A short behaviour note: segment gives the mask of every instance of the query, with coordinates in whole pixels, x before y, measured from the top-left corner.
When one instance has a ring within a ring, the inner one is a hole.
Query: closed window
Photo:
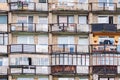
[[[47,3],[47,0],[39,0],[39,3]]]
[[[6,0],[0,0],[0,3],[6,3],[8,1]]]
[[[34,44],[34,37],[32,36],[18,36],[17,39],[17,43],[20,44]]]
[[[46,17],[39,17],[39,23],[42,24],[48,24],[48,18]]]
[[[48,80],[48,78],[46,77],[41,78],[43,77],[39,78],[39,80]]]
[[[89,1],[87,0],[77,0],[81,3],[87,3]]]
[[[113,24],[113,16],[98,16],[98,23],[106,23]]]
[[[39,35],[38,42],[38,44],[48,44],[48,36],[46,35]]]
[[[79,16],[79,24],[87,24],[87,16]]]
[[[0,24],[7,24],[7,16],[3,15],[0,15]]]
[[[59,16],[59,23],[74,23],[74,16]]]
[[[0,60],[0,66],[4,65],[3,64],[3,60],[1,58]]]
[[[72,36],[62,36],[58,37],[58,44],[74,44],[74,37]]]
[[[58,80],[74,80],[74,78],[58,78]]]
[[[17,78],[17,80],[34,80],[34,78]]]
[[[99,3],[99,7],[112,6],[114,5],[110,3],[113,3],[113,0],[100,0],[98,1]],[[105,6],[104,4],[105,2]]]

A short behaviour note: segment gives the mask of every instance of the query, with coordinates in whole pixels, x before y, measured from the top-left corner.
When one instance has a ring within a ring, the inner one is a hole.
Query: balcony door
[[[33,31],[33,16],[28,16],[28,31]]]

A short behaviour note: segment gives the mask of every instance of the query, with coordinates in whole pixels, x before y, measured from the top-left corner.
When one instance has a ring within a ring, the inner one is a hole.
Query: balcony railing
[[[17,1],[19,2],[10,2],[9,4],[10,6],[10,10],[13,11],[18,10],[16,11],[21,10],[35,11],[48,11],[48,3],[42,3],[28,2],[23,2]]]
[[[54,66],[52,66],[51,69],[51,73],[56,74],[66,73],[69,74],[75,74],[76,72],[76,66],[70,65],[57,65],[59,66],[56,65]]]
[[[1,66],[0,69],[0,75],[7,75],[8,73],[8,66]]]
[[[93,74],[106,74],[104,75],[109,74],[117,74],[118,73],[117,70],[117,66],[111,66],[107,65],[109,66],[93,66],[92,70]]]
[[[7,29],[7,24],[0,24],[0,32],[7,32],[8,30],[7,31],[8,27]]]
[[[117,25],[115,24],[101,24],[97,23],[99,24],[92,24],[92,32],[116,32],[117,30]]]
[[[92,45],[92,52],[120,52],[120,45],[101,45],[97,44],[99,45]]]
[[[10,31],[13,32],[48,32],[48,24],[44,24],[34,23],[11,23],[10,26]]]
[[[89,67],[87,66],[82,66],[68,65],[55,65],[51,67],[51,70],[52,74],[65,74],[63,73],[72,74],[88,74],[89,72]]]
[[[7,54],[7,45],[0,45],[0,55],[3,54]]]
[[[91,11],[116,11],[117,7],[117,4],[115,3],[110,3],[101,2],[97,3],[90,3],[91,5],[90,9],[91,7]]]
[[[73,32],[77,33],[82,32],[89,32],[90,30],[90,28],[88,24],[82,24],[68,23],[56,23],[54,24],[50,24],[50,31],[53,32]]]
[[[88,3],[84,3],[74,2],[60,2],[56,3],[50,3],[50,9],[53,10],[78,10],[87,11],[88,9]]]
[[[55,45],[51,45],[51,52],[54,53],[72,53],[70,54],[75,53],[88,53],[89,51],[89,46],[87,45],[83,45],[69,44],[53,44]]]
[[[11,65],[10,68],[10,74],[50,74],[50,67],[48,66],[34,66],[30,65],[32,66],[28,65]]]
[[[48,45],[41,45],[27,44],[13,44],[11,45],[10,46],[10,53],[48,53]]]

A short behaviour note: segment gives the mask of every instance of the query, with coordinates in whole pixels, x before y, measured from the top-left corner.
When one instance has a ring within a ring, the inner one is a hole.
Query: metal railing
[[[52,32],[73,32],[77,33],[82,32],[90,32],[90,26],[87,24],[83,24],[69,23],[53,23],[55,24],[50,24],[50,26],[49,31]]]
[[[50,7],[50,10],[83,10],[88,11],[88,8],[89,4],[88,3],[84,3],[74,2],[59,2],[57,3],[49,3]]]
[[[75,44],[53,44],[55,45],[50,45],[51,47],[51,52],[54,53],[72,53],[70,54],[77,53],[89,53],[89,45],[81,45],[77,44],[79,45]]]
[[[95,3],[90,3],[90,10],[93,11],[116,11],[117,9],[117,3],[112,3],[100,2],[95,2],[97,3],[93,2]]]
[[[48,11],[48,3],[42,3],[28,2],[23,2],[20,1],[16,2],[11,2],[9,3],[10,7],[11,12],[12,11],[19,10],[24,10],[37,11]]]
[[[44,24],[34,23],[12,23],[8,26],[10,26],[10,31],[13,32],[48,32],[48,24]]]
[[[115,24],[106,24],[102,23],[104,24],[100,23],[95,23],[97,24],[92,24],[91,29],[92,27],[92,32],[116,32],[117,30],[117,25]]]
[[[28,44],[11,44],[13,45],[9,45],[10,53],[49,53],[48,49],[48,45],[42,45]]]
[[[10,65],[10,73],[8,74],[50,74],[50,66],[44,66],[38,65],[40,66],[34,65]]]
[[[120,45],[103,45],[97,44],[99,45],[91,45],[91,48],[92,52],[118,52],[119,54],[120,50]]]

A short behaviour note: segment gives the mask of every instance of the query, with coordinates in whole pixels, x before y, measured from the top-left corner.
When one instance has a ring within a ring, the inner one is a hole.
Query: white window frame
[[[34,36],[27,36],[21,35],[17,37],[17,44],[29,44],[34,44]],[[28,39],[26,41],[28,42],[24,42],[20,43],[22,42],[20,40],[19,42],[20,38]],[[33,39],[33,43],[31,43],[30,39],[31,41],[31,37]]]

